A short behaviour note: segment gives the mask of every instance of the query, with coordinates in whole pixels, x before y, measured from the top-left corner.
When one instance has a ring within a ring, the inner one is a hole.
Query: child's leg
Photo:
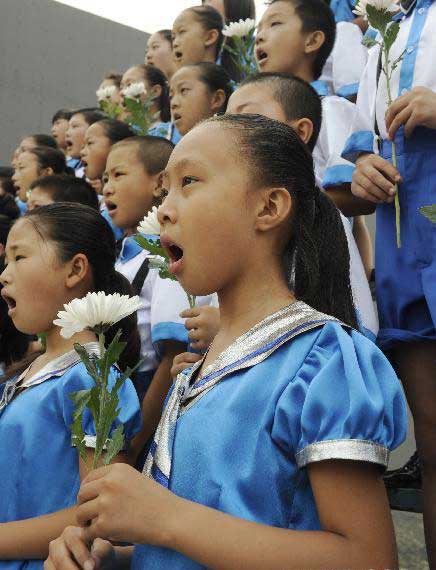
[[[436,342],[429,341],[420,343],[401,343],[393,352],[393,361],[404,387],[407,399],[414,419],[415,433],[418,451],[422,464],[422,470],[424,501],[424,519],[426,542],[430,569],[436,569]]]

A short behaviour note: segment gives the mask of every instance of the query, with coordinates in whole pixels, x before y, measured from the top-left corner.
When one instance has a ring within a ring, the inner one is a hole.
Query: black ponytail
[[[139,64],[132,67],[140,70],[143,74],[143,78],[148,82],[151,87],[158,85],[161,87],[161,91],[160,95],[157,99],[157,104],[159,108],[160,118],[161,122],[169,122],[171,119],[170,110],[169,89],[166,77],[162,71],[156,67],[146,64]]]
[[[61,262],[67,262],[79,253],[85,254],[92,269],[93,283],[93,291],[103,291],[108,294],[118,293],[122,295],[133,295],[132,287],[127,279],[115,270],[114,266],[116,258],[116,244],[114,235],[109,225],[99,212],[90,207],[75,203],[54,203],[46,206],[42,206],[25,214],[24,218],[29,220],[43,240],[52,242],[57,249]],[[115,324],[106,334],[107,343],[112,340],[118,329],[122,330],[121,340],[125,341],[127,345],[120,357],[118,364],[122,370],[133,366],[138,362],[140,354],[140,339],[137,324],[137,318],[136,313]]]
[[[258,115],[225,115],[210,119],[206,122],[216,123],[233,133],[241,160],[248,164],[252,188],[269,187],[285,187],[292,196],[291,236],[283,251],[283,261],[286,278],[296,297],[318,310],[335,317],[354,328],[358,329],[350,282],[350,260],[347,240],[339,212],[331,200],[316,187],[312,155],[293,129],[286,124]]]

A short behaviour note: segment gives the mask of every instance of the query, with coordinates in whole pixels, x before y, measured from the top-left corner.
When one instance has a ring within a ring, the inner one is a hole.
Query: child
[[[122,101],[121,92],[121,83],[122,75],[118,73],[111,71],[105,75],[103,80],[98,87],[97,92],[108,87],[116,87],[112,90],[112,94],[110,98],[111,102],[115,105],[119,105]]]
[[[8,314],[19,331],[28,334],[45,333],[46,351],[35,359],[25,370],[2,385],[0,405],[0,469],[2,476],[2,493],[0,501],[0,567],[10,570],[42,568],[50,541],[75,520],[77,493],[81,477],[88,471],[71,444],[71,428],[74,406],[70,396],[72,392],[93,387],[94,383],[74,349],[74,343],[81,342],[91,354],[99,351],[96,336],[90,330],[75,334],[69,339],[64,339],[53,322],[63,305],[92,291],[127,294],[131,290],[128,282],[114,269],[115,255],[115,241],[108,225],[95,210],[78,204],[53,204],[32,211],[16,222],[9,235],[6,247],[7,265],[0,277],[3,288],[1,294],[8,307]],[[118,361],[122,371],[138,362],[138,339],[136,315],[131,315],[108,331],[105,339],[110,340],[120,327],[127,347]],[[125,426],[127,443],[140,427],[139,405],[132,383],[128,381],[120,389],[120,420]],[[83,425],[89,458],[95,445],[95,432],[90,414],[86,410]],[[118,459],[125,460],[125,454],[119,454]]]
[[[314,568],[395,568],[397,564],[394,531],[379,467],[385,468],[390,450],[403,441],[406,427],[405,403],[397,378],[386,359],[373,343],[354,330],[355,318],[350,289],[347,244],[337,210],[331,200],[316,189],[311,154],[288,125],[256,115],[223,115],[196,126],[175,148],[165,171],[164,185],[169,193],[159,211],[162,239],[172,260],[170,269],[193,295],[218,292],[221,315],[220,329],[204,360],[179,376],[170,394],[145,467],[146,479],[129,467],[110,467],[91,474],[81,486],[77,519],[82,529],[69,529],[52,546],[47,570],[65,568],[74,558],[81,569],[92,560],[85,543],[99,537],[136,543],[130,568],[185,570],[205,568],[267,570]],[[100,541],[95,544],[103,564],[111,556],[127,565],[127,552]]]
[[[224,21],[227,25],[233,22],[237,22],[248,19],[256,20],[256,6],[254,0],[202,0],[202,4],[209,5],[218,10],[222,16]],[[220,63],[227,71],[232,79],[238,84],[241,79],[240,71],[233,61],[231,53],[223,48],[220,58]],[[232,38],[226,38],[224,44],[233,49],[237,46]]]
[[[148,92],[141,96],[142,101],[151,94],[154,96],[154,101],[150,111],[152,115],[158,116],[148,133],[155,136],[161,136],[172,140],[173,133],[170,122],[170,117],[168,87],[166,78],[162,71],[157,68],[150,65],[139,64],[128,69],[123,75],[121,83],[122,92],[127,87],[135,83],[142,83]]]
[[[74,113],[74,111],[65,109],[61,109],[56,112],[52,118],[52,122],[51,133],[56,142],[59,149],[66,155],[67,153],[67,147],[65,138],[67,129],[69,125],[69,121]]]
[[[403,383],[414,420],[417,445],[422,464],[424,499],[424,517],[430,568],[436,566],[436,500],[434,496],[436,485],[435,449],[436,429],[433,419],[436,413],[436,400],[434,391],[436,332],[436,262],[434,240],[436,226],[420,214],[419,208],[436,202],[434,184],[436,174],[434,158],[436,142],[436,122],[429,120],[434,103],[436,86],[436,74],[432,62],[435,45],[436,3],[420,0],[409,4],[409,9],[401,22],[398,36],[391,50],[390,58],[392,62],[403,53],[404,57],[394,72],[391,81],[392,96],[396,99],[389,109],[386,104],[386,80],[383,72],[379,72],[379,47],[370,50],[366,71],[359,90],[356,116],[344,152],[347,159],[356,161],[357,168],[353,178],[352,192],[376,206],[376,293],[380,322],[378,342],[382,349],[388,351]],[[401,247],[397,248],[394,200],[395,183],[399,183]],[[397,141],[398,169],[392,166],[392,140]]]
[[[173,52],[177,69],[186,65],[204,62],[216,63],[220,55],[224,37],[222,33],[224,23],[221,14],[211,6],[204,5],[189,8],[181,12],[174,22],[173,27]]]
[[[168,81],[170,80],[175,71],[175,64],[172,49],[172,31],[167,29],[163,29],[152,34],[148,40],[144,63],[155,67],[162,71]]]
[[[20,214],[19,208],[15,200],[15,189],[12,181],[13,169],[6,167],[0,167],[0,215],[5,216],[11,220],[18,218]]]
[[[323,121],[318,141],[313,154],[318,185],[327,191],[345,216],[349,216],[372,213],[373,209],[367,202],[353,198],[350,188],[354,166],[340,157],[355,111],[354,105],[341,97],[329,96],[325,85],[317,81],[328,57],[332,51],[335,39],[335,22],[332,12],[323,0],[273,0],[265,12],[259,24],[256,39],[256,58],[261,71],[289,73],[312,83],[322,97],[323,111]]]
[[[40,133],[42,134],[34,134],[25,136],[21,141],[18,147],[18,155],[33,148],[42,146],[57,149],[58,145],[56,139],[52,136],[46,134]]]
[[[23,203],[27,202],[28,196],[27,196],[31,183],[36,179],[40,177],[55,174],[67,174],[69,170],[66,164],[65,157],[62,151],[48,147],[35,147],[20,154],[18,160],[16,169],[12,178],[14,184],[17,189],[17,196]]]
[[[92,181],[101,181],[106,166],[106,162],[111,146],[116,143],[129,137],[133,136],[133,132],[129,125],[121,121],[110,119],[104,119],[92,124],[87,130],[85,136],[85,143],[80,153],[81,161],[84,167],[84,172],[87,178]]]
[[[128,278],[143,301],[143,309],[138,312],[138,321],[141,338],[141,356],[146,359],[135,379],[140,398],[144,398],[142,409],[144,420],[143,433],[135,440],[132,454],[137,456],[153,433],[160,418],[164,399],[171,384],[170,368],[175,355],[186,350],[188,342],[187,332],[179,315],[182,310],[189,306],[186,294],[177,282],[158,277],[158,270],[148,268],[147,254],[134,240],[138,224],[153,207],[160,204],[162,194],[161,183],[161,173],[164,169],[173,148],[172,143],[159,137],[146,136],[127,139],[113,146],[109,154],[106,167],[106,183],[103,190],[107,209],[114,224],[125,231],[128,237],[124,239],[117,265],[117,269]],[[206,299],[196,299],[199,306],[210,302]]]
[[[80,153],[84,144],[85,135],[87,128],[95,122],[106,118],[105,114],[96,108],[84,108],[75,111],[70,120],[68,128],[66,132],[66,137],[67,153],[70,158],[67,163],[69,167],[73,168],[77,177],[83,177],[84,171],[83,166],[80,160]]]
[[[223,68],[213,63],[203,62],[182,67],[174,75],[170,83],[170,95],[172,119],[179,132],[183,136],[199,122],[212,116],[217,113],[225,111],[228,99],[232,91],[229,76]]]
[[[36,208],[50,204],[60,202],[73,202],[82,204],[90,207],[99,210],[99,201],[96,192],[86,180],[70,176],[62,175],[49,175],[37,179],[31,183],[29,188],[28,209],[30,211]]]
[[[313,151],[321,125],[321,101],[313,88],[306,81],[284,74],[261,73],[246,79],[230,98],[228,106],[228,113],[255,113],[286,123],[296,131],[302,141]],[[348,220],[341,215],[347,239],[350,258],[350,278],[353,297],[359,318],[359,327],[370,339],[375,340],[378,330],[378,325],[369,288],[360,256],[355,243]],[[185,325],[188,329],[192,348],[202,350],[208,349],[219,327],[219,310],[212,307],[197,307],[191,310],[184,311],[181,316],[187,319]],[[172,375],[175,376],[190,364],[200,359],[200,355],[185,353],[177,356],[173,364]]]

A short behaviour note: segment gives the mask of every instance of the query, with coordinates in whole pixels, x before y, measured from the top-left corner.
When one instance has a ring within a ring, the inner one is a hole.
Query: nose
[[[161,228],[165,228],[165,224],[175,224],[177,217],[171,192],[169,192],[161,205],[158,209],[157,218],[161,226]]]
[[[170,110],[173,111],[179,108],[179,101],[177,96],[176,95],[172,95],[174,96],[170,97]]]
[[[80,151],[80,155],[81,159],[85,158],[87,154],[86,144]]]
[[[255,38],[255,44],[256,46],[263,42],[265,38],[264,29],[258,29]]]
[[[0,285],[5,286],[7,285],[8,281],[8,266],[6,266],[3,271],[0,275]],[[2,299],[0,302],[4,302]]]
[[[14,171],[14,173],[12,177],[12,181],[15,185],[17,181],[17,171]]]
[[[108,181],[107,181],[103,183],[103,185],[102,192],[103,196],[107,198],[113,194],[113,190],[110,182]]]

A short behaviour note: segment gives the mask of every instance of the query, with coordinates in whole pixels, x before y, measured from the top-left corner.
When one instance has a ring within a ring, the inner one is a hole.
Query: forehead
[[[6,249],[9,250],[16,247],[23,246],[29,246],[35,244],[36,241],[40,241],[41,237],[35,229],[32,223],[30,223],[28,219],[22,218],[17,221],[12,227],[8,237]]]
[[[235,155],[236,139],[229,129],[225,128],[217,123],[206,122],[194,128],[186,135],[182,139],[174,149],[170,157],[166,171],[169,172],[179,169],[185,165],[194,164],[208,174],[216,172],[228,177],[238,173],[243,175],[243,170],[238,162],[238,167],[235,169]]]
[[[268,6],[263,15],[260,21],[262,23],[270,19],[275,16],[283,16],[289,18],[295,13],[295,9],[292,2],[284,0],[279,0]]]
[[[147,45],[162,43],[165,41],[163,37],[157,32],[156,32],[152,34],[148,40]]]
[[[187,25],[191,25],[194,23],[199,23],[194,12],[193,11],[188,9],[180,13],[178,17],[175,20],[173,24],[173,30],[175,30],[183,26]]]
[[[101,88],[112,86],[116,86],[116,84],[114,80],[112,79],[105,79],[101,82],[100,87]]]
[[[131,67],[123,74],[122,81],[124,82],[130,80],[138,81],[141,80],[145,80],[143,72],[140,68],[136,67]]]
[[[139,162],[137,155],[137,149],[135,144],[122,144],[124,145],[112,147],[107,158],[107,163],[106,168],[107,170],[117,164],[124,163],[122,164],[128,163],[130,164]]]
[[[34,154],[30,152],[25,151],[21,153],[20,154],[18,160],[19,165],[20,164],[26,164],[35,163],[37,162],[37,158]]]
[[[175,73],[171,79],[170,84],[171,87],[178,85],[184,81],[194,81],[198,79],[198,73],[196,69],[191,67],[183,67]]]
[[[85,119],[83,115],[80,113],[76,113],[78,114],[73,115],[70,120],[70,124],[74,126],[83,126],[88,124]]]
[[[101,125],[97,122],[89,126],[86,132],[86,137],[95,136],[93,137],[100,136],[105,136],[105,132],[103,126]]]
[[[255,83],[244,86],[236,90],[232,95],[230,99],[227,111],[231,113],[247,112],[259,114],[282,122],[286,122],[286,117],[282,107],[275,99],[273,93],[273,86],[268,82],[264,83]],[[247,110],[243,109],[247,106]]]

